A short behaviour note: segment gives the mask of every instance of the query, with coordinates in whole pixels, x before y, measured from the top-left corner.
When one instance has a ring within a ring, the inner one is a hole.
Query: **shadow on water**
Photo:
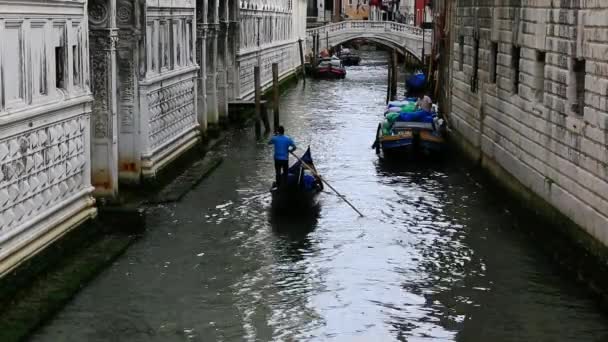
[[[526,233],[540,224],[514,210],[500,190],[495,190],[477,176],[477,166],[468,166],[450,149],[443,160],[414,159],[380,160],[369,147],[386,103],[386,52],[362,53],[366,65],[349,68],[346,80],[301,82],[281,95],[281,121],[301,149],[309,142],[320,173],[367,215],[361,219],[335,195],[321,194],[322,204],[309,210],[273,210],[268,190],[273,174],[271,147],[264,143],[251,143],[252,130],[233,133],[220,150],[227,156],[220,167],[180,202],[158,208],[147,217],[148,232],[119,261],[75,298],[60,315],[36,335],[34,341],[176,341],[193,340],[218,341],[555,341],[583,341],[604,340],[608,330],[605,317],[578,286],[564,281],[538,249],[555,247],[547,242],[555,229],[547,227],[547,233],[530,238]]]
[[[309,235],[316,229],[320,215],[321,207],[320,202],[307,208],[280,210],[272,205],[268,212],[269,222],[273,232],[278,237],[278,248],[283,250],[284,254],[294,261],[299,261],[305,258],[301,252],[311,250],[311,244]]]
[[[411,173],[414,175],[418,175],[423,176],[430,171],[442,171],[446,165],[446,161],[440,158],[427,158],[417,157],[394,158],[379,158],[376,162],[376,171],[379,176],[387,176],[389,177],[405,173]]]
[[[309,208],[304,208],[279,211],[278,209],[271,207],[268,213],[272,231],[278,236],[286,240],[296,242],[306,239],[309,234],[314,231],[317,225],[321,210],[321,205],[319,203]]]

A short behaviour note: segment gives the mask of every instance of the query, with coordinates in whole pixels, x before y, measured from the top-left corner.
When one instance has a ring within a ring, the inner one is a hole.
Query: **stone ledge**
[[[0,280],[0,341],[6,342],[19,341],[23,340],[45,321],[58,311],[89,281],[118,256],[135,240],[135,236],[119,234],[102,235],[98,219],[83,224]]]

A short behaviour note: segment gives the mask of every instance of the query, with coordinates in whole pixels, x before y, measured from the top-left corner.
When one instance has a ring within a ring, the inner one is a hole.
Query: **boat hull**
[[[445,141],[442,135],[438,131],[418,130],[413,129],[400,132],[399,134],[383,136],[381,130],[378,131],[377,138],[377,145],[376,152],[383,155],[385,157],[397,155],[404,153],[428,155],[433,154],[438,154],[442,152],[445,146]]]
[[[319,190],[305,191],[294,189],[286,189],[275,188],[271,189],[272,199],[272,209],[285,212],[290,211],[299,211],[313,208],[318,205],[318,195],[321,191]]]
[[[345,78],[346,74],[346,70],[342,68],[330,67],[320,67],[315,70],[314,71],[313,75],[318,78],[333,79],[341,79]]]
[[[360,60],[362,59],[358,56],[343,56],[345,57],[340,57],[341,61],[344,66],[356,66],[360,64]]]

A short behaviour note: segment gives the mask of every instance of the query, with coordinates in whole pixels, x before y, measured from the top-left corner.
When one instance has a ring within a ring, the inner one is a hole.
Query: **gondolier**
[[[289,153],[295,151],[297,147],[291,138],[285,135],[285,130],[283,126],[279,126],[276,135],[272,137],[268,144],[274,146],[275,174],[276,172],[276,186],[279,187],[287,183],[289,164]]]

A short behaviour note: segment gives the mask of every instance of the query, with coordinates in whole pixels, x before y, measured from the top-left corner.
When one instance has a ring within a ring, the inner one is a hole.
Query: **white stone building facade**
[[[0,276],[48,244],[59,238],[72,228],[96,214],[91,186],[90,123],[92,98],[90,89],[86,1],[20,0],[16,2],[0,2],[0,148]]]
[[[451,75],[451,89],[449,119],[458,138],[479,161],[507,184],[517,184],[563,214],[604,246],[608,245],[608,21],[608,1],[577,1],[575,6],[563,7],[538,4],[510,7],[504,2],[494,5],[468,0],[461,0],[456,4]]]
[[[306,25],[306,0],[15,0],[10,2],[0,1],[0,175],[0,277],[27,258],[96,214],[94,195],[101,197],[116,197],[122,184],[139,184],[144,178],[151,178],[202,139],[211,128],[215,129],[228,118],[228,102],[253,98],[253,67],[260,64],[264,91],[272,84],[271,64],[279,62],[281,79],[291,76],[300,65],[299,40],[305,45]]]
[[[240,31],[238,49],[236,60],[236,69],[239,81],[234,90],[237,98],[242,99],[252,99],[254,95],[254,66],[260,66],[262,88],[267,89],[272,84],[272,64],[276,62],[279,66],[279,78],[283,79],[293,73],[301,64],[301,53],[298,42],[302,39],[303,51],[305,51],[306,31],[306,8],[307,4],[305,0],[250,0],[241,2],[241,6],[239,10],[239,19]]]

